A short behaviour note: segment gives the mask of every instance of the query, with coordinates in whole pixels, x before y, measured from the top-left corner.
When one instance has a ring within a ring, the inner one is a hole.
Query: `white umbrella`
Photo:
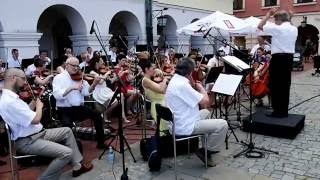
[[[220,35],[218,31],[216,30],[219,30],[222,34],[223,35],[228,35],[229,33],[234,34],[242,30],[249,28],[249,25],[245,23],[245,21],[241,19],[234,16],[230,15],[217,11],[216,12],[210,15],[196,21],[177,30],[177,33],[181,34],[190,35],[203,35],[203,32],[207,31],[212,28],[214,30],[213,31],[209,33],[215,35]]]
[[[238,32],[239,35],[258,35],[256,36],[270,35],[264,32],[259,29],[258,28],[259,22],[260,24],[261,19],[256,17],[251,16],[251,17],[246,18],[244,21],[248,26],[248,28],[243,29],[239,31]],[[267,24],[271,24],[273,22],[267,21]]]

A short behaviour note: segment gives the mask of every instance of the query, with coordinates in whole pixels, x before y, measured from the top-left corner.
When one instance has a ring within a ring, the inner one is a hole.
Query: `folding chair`
[[[169,108],[165,107],[160,104],[156,104],[157,120],[159,123],[160,121],[160,119],[166,120],[172,124],[172,135],[173,139],[174,155],[174,163],[175,179],[177,179],[177,168],[176,170],[177,164],[176,159],[177,155],[176,150],[176,142],[186,140],[188,140],[188,154],[190,151],[190,144],[189,140],[195,138],[204,137],[205,149],[205,166],[207,169],[207,159],[208,155],[207,150],[207,140],[208,134],[204,134],[186,135],[176,135],[175,130],[175,124],[173,116],[173,114]]]
[[[16,155],[15,143],[12,139],[11,141],[11,132],[10,128],[6,122],[5,125],[5,126],[8,137],[9,148],[10,162],[12,176],[12,180],[18,180],[19,178],[19,171],[17,165],[17,160],[20,159],[34,157],[37,155],[22,155],[20,156]]]

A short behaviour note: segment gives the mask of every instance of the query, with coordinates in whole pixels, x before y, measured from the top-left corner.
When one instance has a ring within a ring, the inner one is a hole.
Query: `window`
[[[240,10],[244,9],[244,0],[234,0],[233,3],[233,10]]]
[[[264,0],[264,6],[266,7],[273,6],[277,6],[278,4],[278,0]]]
[[[317,0],[295,0],[297,4],[298,3],[306,3],[315,2]]]

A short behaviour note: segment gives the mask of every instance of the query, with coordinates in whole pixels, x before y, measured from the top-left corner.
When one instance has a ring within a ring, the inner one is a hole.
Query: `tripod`
[[[120,111],[116,114],[118,114],[118,131],[116,135],[116,136],[113,137],[113,139],[104,150],[99,157],[99,161],[106,151],[108,147],[113,141],[115,138],[115,137],[119,136],[120,144],[120,152],[122,155],[122,163],[123,173],[121,176],[121,180],[128,180],[128,176],[127,174],[128,170],[125,166],[124,143],[126,143],[130,153],[134,160],[135,163],[136,161],[132,153],[129,145],[123,134],[122,116],[121,95],[121,90],[124,86],[122,81],[118,75],[116,74],[118,85],[118,86],[112,98],[111,99],[107,108],[109,108],[114,101],[115,101],[116,97],[121,97],[118,99],[118,103],[120,106]],[[90,32],[90,34],[94,33],[98,41],[102,48],[102,49],[106,55],[108,54],[102,41],[97,34],[94,28],[95,23],[97,27],[96,21],[94,20],[91,27]],[[108,61],[112,68],[113,69],[114,69],[114,65],[113,64],[109,58],[107,58]]]
[[[100,155],[99,158],[100,161],[102,157],[107,150],[108,148],[117,137],[119,137],[120,143],[120,151],[117,151],[114,147],[113,149],[118,152],[122,154],[123,172],[124,172],[121,178],[121,180],[123,176],[126,176],[126,180],[128,178],[126,174],[127,174],[128,169],[125,166],[125,160],[124,151],[125,151],[124,147],[124,143],[125,143],[130,153],[132,158],[133,158],[134,162],[136,162],[136,160],[126,139],[124,136],[123,131],[123,125],[122,121],[123,121],[122,115],[121,96],[121,86],[118,86],[108,106],[109,107],[110,107],[114,100],[117,99],[119,106],[117,114],[118,116],[118,129],[115,135],[113,135],[112,139],[108,144]]]

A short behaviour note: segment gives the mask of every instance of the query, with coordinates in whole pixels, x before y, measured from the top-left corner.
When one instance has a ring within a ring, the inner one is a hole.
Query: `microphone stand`
[[[121,176],[121,180],[128,180],[128,174],[127,176],[128,169],[125,165],[124,145],[124,143],[126,143],[129,148],[131,154],[132,156],[132,153],[129,146],[128,146],[128,142],[125,139],[123,132],[122,121],[123,121],[122,117],[121,94],[121,89],[124,88],[125,88],[123,83],[118,74],[116,74],[118,85],[118,86],[112,98],[109,103],[107,108],[109,108],[114,100],[119,94],[120,99],[118,102],[118,103],[120,106],[120,111],[118,114],[118,133],[120,141],[120,152],[122,155],[122,165],[123,173]],[[94,29],[93,24],[90,32],[93,32],[95,35],[102,49],[105,53],[107,56],[107,52],[104,45]],[[113,64],[109,58],[106,59],[114,70],[114,66]],[[104,151],[102,153],[99,158],[100,160],[101,158],[108,148],[109,147],[105,147]],[[133,156],[134,162],[136,162],[136,161]],[[95,23],[95,22],[96,21],[92,22]]]
[[[249,133],[250,135],[249,142],[240,141],[243,146],[247,147],[247,148],[232,157],[236,158],[242,155],[244,155],[248,158],[263,158],[264,156],[264,152],[274,153],[275,154],[279,154],[279,152],[270,150],[262,147],[256,147],[254,142],[253,141],[253,130],[252,126],[253,122],[252,115],[252,106],[253,102],[251,86],[252,86],[252,78],[249,83],[250,99],[249,118]],[[241,51],[240,51],[234,47],[224,39],[225,40],[221,40],[215,37],[207,32],[204,36],[205,39],[208,35],[209,36],[215,40],[221,42],[221,43],[230,47],[230,49],[238,51],[239,53],[245,57],[248,57],[249,59],[249,68],[251,76],[253,75],[252,66],[252,57],[251,57],[247,54]],[[217,28],[217,31],[221,34],[219,30]],[[211,30],[210,28],[209,31]]]

